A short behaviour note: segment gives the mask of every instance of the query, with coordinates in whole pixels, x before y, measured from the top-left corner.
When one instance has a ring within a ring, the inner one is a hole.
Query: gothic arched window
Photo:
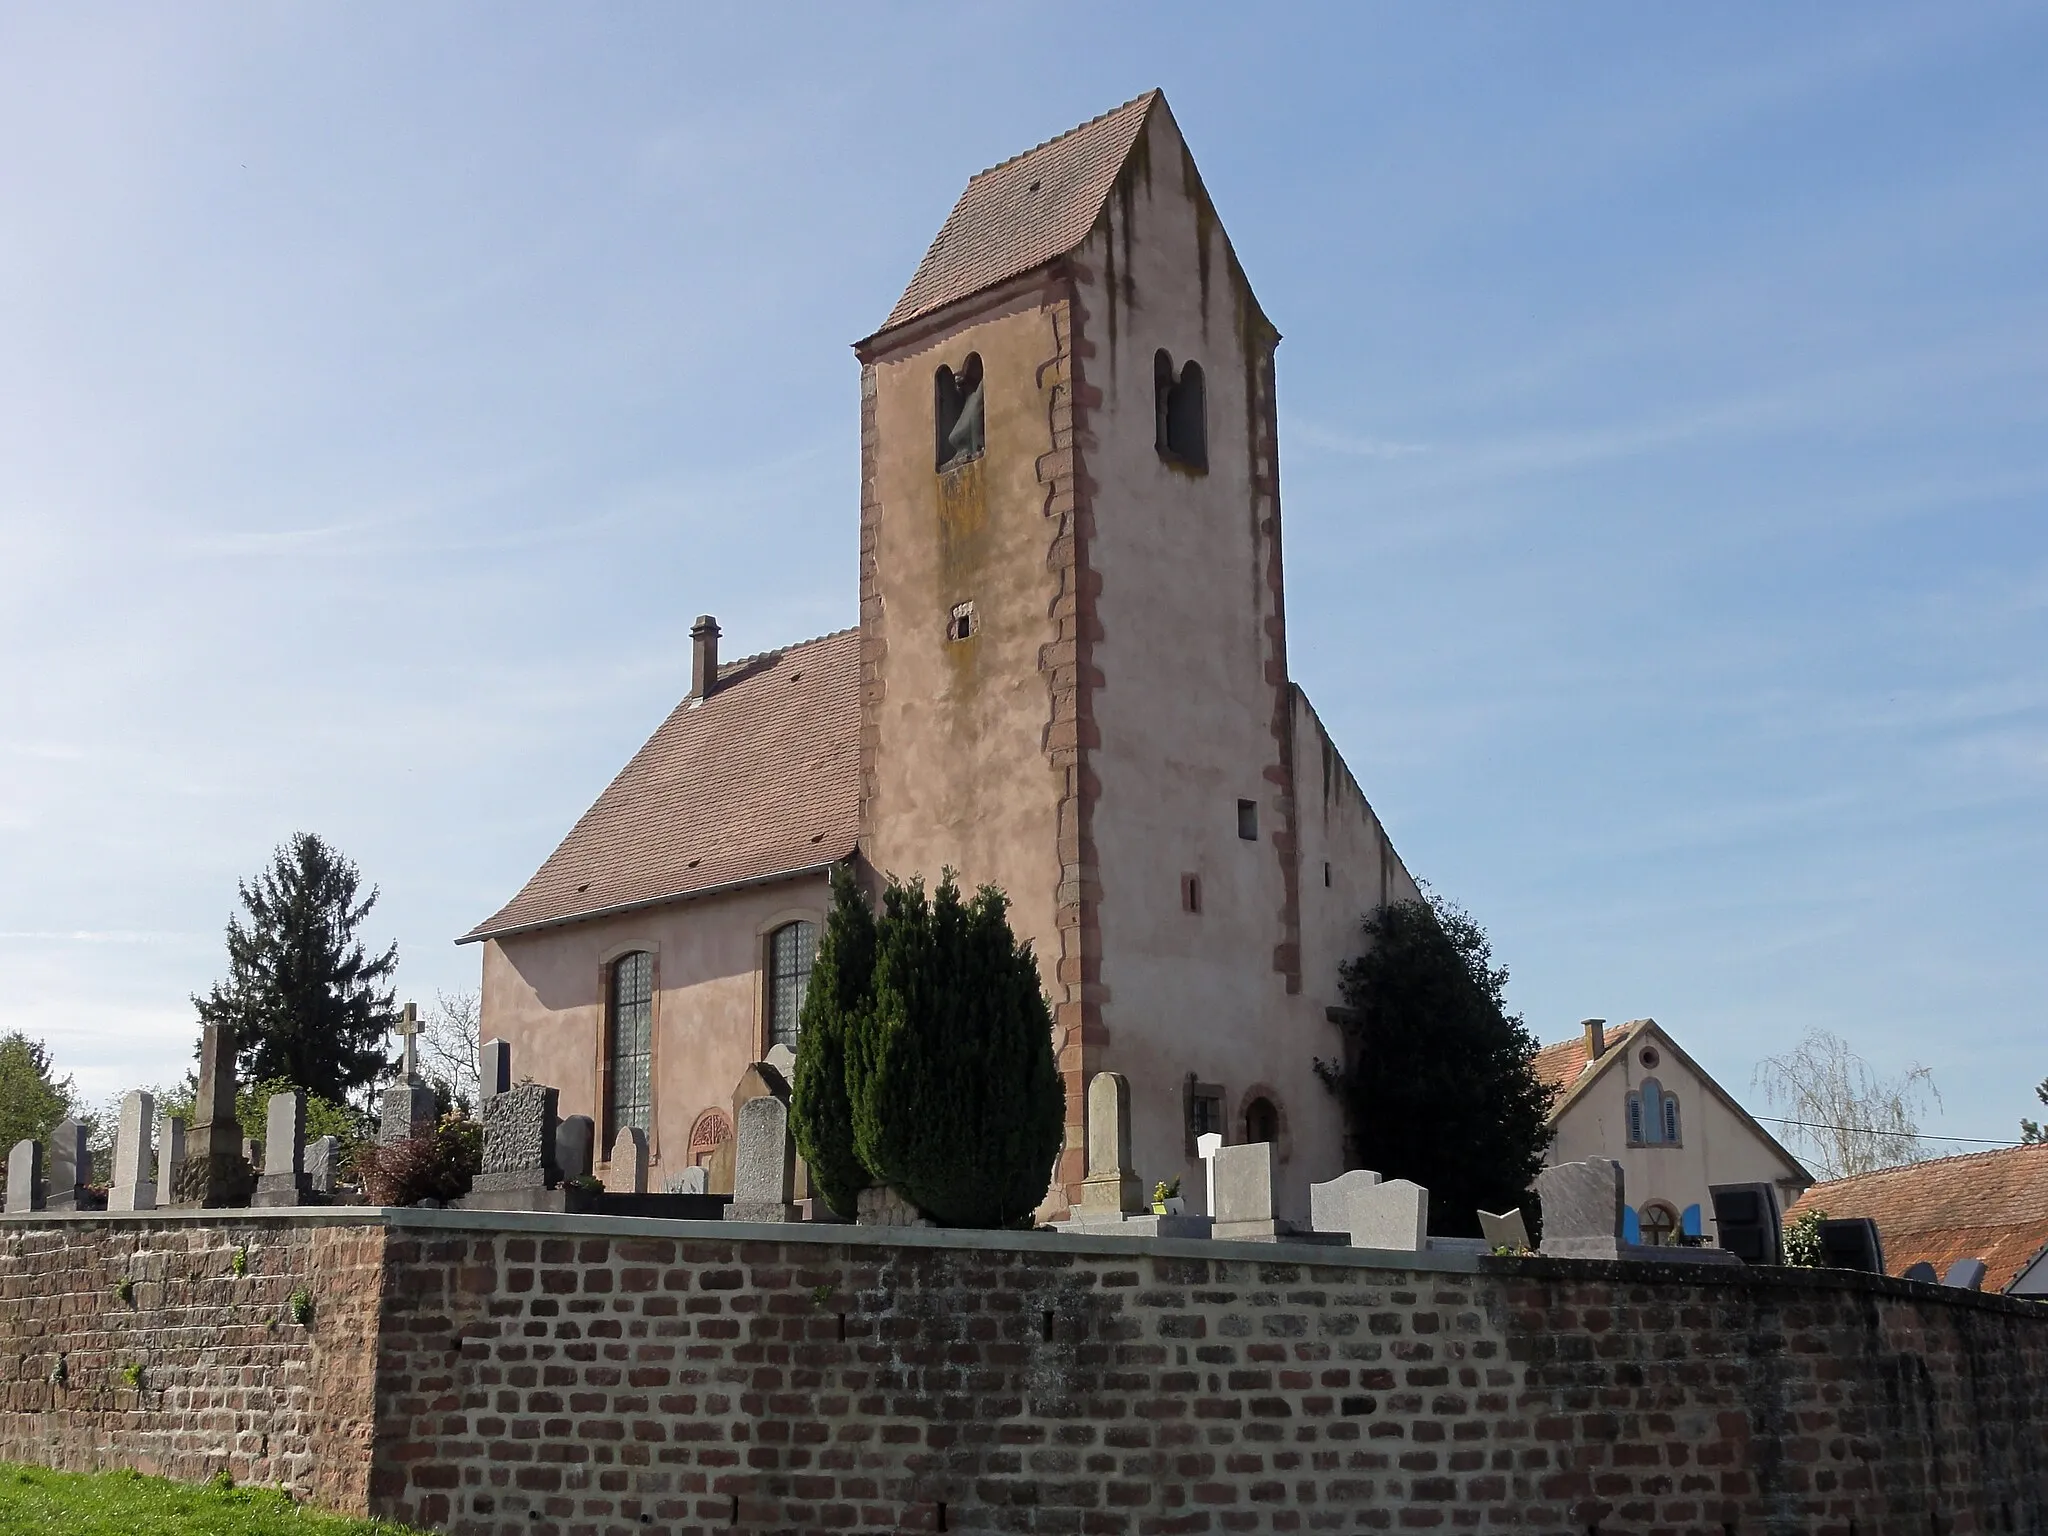
[[[957,374],[950,366],[940,365],[935,374],[935,468],[944,471],[981,456],[985,445],[985,421],[982,362],[977,353],[970,353]]]
[[[783,1044],[794,1050],[798,1039],[800,1015],[816,951],[816,924],[798,919],[775,929],[768,941],[767,1005],[769,1045]]]
[[[1186,467],[1202,471],[1207,470],[1205,386],[1203,372],[1198,362],[1187,361],[1176,375],[1170,355],[1163,348],[1155,354],[1155,390],[1156,448],[1163,458]]]
[[[605,1141],[608,1146],[622,1128],[635,1127],[647,1131],[651,1121],[651,1058],[653,998],[653,955],[642,950],[621,956],[610,965],[606,1025],[606,1068]]]

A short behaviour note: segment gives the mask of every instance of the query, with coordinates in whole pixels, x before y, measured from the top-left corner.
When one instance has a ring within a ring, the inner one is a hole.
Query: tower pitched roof
[[[854,853],[859,831],[859,632],[846,630],[725,664],[709,697],[679,703],[513,899],[457,942],[474,942],[817,869]]]
[[[971,178],[881,330],[885,332],[1070,253],[1088,238],[1154,106],[1164,102],[1163,94],[1155,88],[1117,108]]]

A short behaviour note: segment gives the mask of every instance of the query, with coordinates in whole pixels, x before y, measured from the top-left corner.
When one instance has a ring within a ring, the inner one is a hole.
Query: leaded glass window
[[[632,952],[612,964],[610,981],[607,1071],[607,1143],[626,1127],[651,1128],[651,1069],[653,956],[647,952]]]
[[[796,1047],[799,1032],[801,1011],[816,951],[816,924],[799,920],[776,929],[769,939],[769,1043]]]

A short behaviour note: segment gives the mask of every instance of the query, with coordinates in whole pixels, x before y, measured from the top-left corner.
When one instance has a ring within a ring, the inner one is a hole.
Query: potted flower
[[[1169,1181],[1161,1181],[1155,1185],[1152,1202],[1153,1212],[1160,1215],[1181,1215],[1185,1207],[1180,1192],[1180,1181],[1177,1177]]]

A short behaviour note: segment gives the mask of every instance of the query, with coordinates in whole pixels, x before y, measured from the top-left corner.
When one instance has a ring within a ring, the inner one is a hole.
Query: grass
[[[412,1536],[403,1528],[382,1522],[362,1521],[306,1509],[272,1489],[183,1484],[127,1472],[78,1474],[0,1463],[0,1536],[44,1536],[60,1532],[67,1536]]]

